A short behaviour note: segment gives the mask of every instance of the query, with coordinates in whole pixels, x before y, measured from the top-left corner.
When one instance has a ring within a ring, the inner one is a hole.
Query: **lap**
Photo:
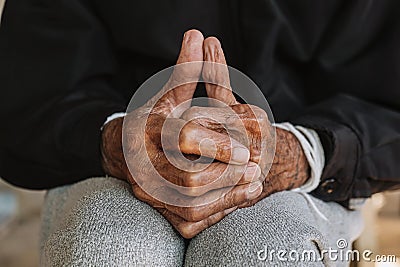
[[[251,207],[235,211],[217,224],[207,229],[192,239],[186,250],[185,241],[157,211],[133,197],[130,187],[127,183],[111,178],[93,178],[71,185],[50,190],[46,197],[43,214],[41,246],[42,264],[48,266],[94,265],[137,266],[181,266],[185,262],[185,266],[245,266],[270,265],[270,258],[265,255],[273,250],[313,250],[316,254],[329,247],[336,249],[336,241],[341,237],[350,244],[360,232],[360,213],[348,211],[336,203],[327,203],[314,198],[313,201],[319,210],[327,217],[328,221],[323,220],[315,211],[303,195],[291,192],[282,192],[274,194]],[[292,266],[287,262],[277,262],[276,253],[272,260],[274,264]],[[314,266],[321,266],[322,262],[316,262]],[[313,266],[310,262],[303,266]],[[301,266],[301,262],[295,265]]]

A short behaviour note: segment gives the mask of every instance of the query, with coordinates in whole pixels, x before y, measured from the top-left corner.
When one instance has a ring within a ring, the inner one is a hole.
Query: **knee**
[[[226,265],[239,266],[243,264],[252,266],[265,265],[265,248],[267,253],[273,250],[276,252],[280,250],[289,251],[296,249],[310,249],[319,254],[320,242],[324,242],[322,234],[314,227],[306,223],[302,218],[302,214],[293,212],[285,207],[289,204],[280,205],[283,199],[293,197],[284,193],[279,196],[280,200],[271,198],[261,202],[252,207],[238,210],[224,218],[221,222],[204,231],[192,240],[187,251],[186,261],[189,266],[204,265],[195,259],[201,258],[209,260],[208,264],[215,265]],[[272,261],[275,265],[277,259],[276,258]]]
[[[64,218],[48,236],[43,245],[41,258],[43,265],[49,266],[70,265],[68,266],[85,265],[129,266],[134,265],[152,266],[159,265],[179,265],[183,262],[184,243],[182,238],[177,234],[163,217],[148,205],[134,198],[127,185],[120,186],[109,186],[84,194],[65,209]]]

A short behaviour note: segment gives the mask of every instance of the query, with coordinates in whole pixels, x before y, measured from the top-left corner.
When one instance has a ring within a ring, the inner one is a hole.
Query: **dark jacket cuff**
[[[335,201],[340,203],[347,207],[349,199],[355,197],[367,197],[371,194],[365,193],[370,191],[368,183],[357,179],[357,167],[360,151],[360,143],[355,133],[347,126],[318,116],[309,115],[292,120],[292,124],[299,125],[313,129],[318,133],[325,152],[325,166],[322,175],[320,185],[311,193],[316,197],[325,201]]]

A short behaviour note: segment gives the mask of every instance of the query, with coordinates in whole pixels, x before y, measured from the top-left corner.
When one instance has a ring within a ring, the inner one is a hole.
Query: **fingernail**
[[[190,33],[189,35],[186,31],[183,37],[183,39],[185,43],[189,42],[190,38]]]
[[[245,180],[247,181],[252,180],[258,178],[261,174],[261,170],[257,164],[252,162],[251,162],[246,169],[244,176]]]
[[[232,163],[240,164],[244,164],[247,163],[250,157],[250,153],[249,153],[248,149],[241,147],[234,147],[232,151],[232,155],[231,159]]]
[[[233,207],[225,210],[225,214],[228,214],[236,210],[237,208],[238,207]]]
[[[248,190],[248,195],[249,199],[251,199],[256,197],[260,194],[259,190],[261,186],[261,183],[257,181],[257,182],[252,183],[249,187]]]

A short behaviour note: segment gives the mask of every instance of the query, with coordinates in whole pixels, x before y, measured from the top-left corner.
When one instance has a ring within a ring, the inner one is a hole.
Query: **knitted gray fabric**
[[[301,261],[296,263],[280,260],[276,257],[263,259],[264,251],[279,250],[296,250],[300,253],[305,249],[314,251],[318,256],[322,249],[337,249],[336,242],[339,238],[345,238],[349,244],[360,234],[361,226],[360,213],[348,211],[335,203],[328,203],[312,198],[318,208],[330,221],[325,221],[310,207],[310,203],[300,194],[286,191],[274,194],[252,207],[235,211],[217,224],[207,229],[187,243],[159,213],[146,204],[134,198],[127,183],[111,178],[92,178],[70,186],[66,186],[50,190],[46,197],[42,218],[41,245],[41,265],[47,266],[219,266],[334,266],[333,262],[327,261],[309,262]],[[346,266],[347,263],[337,263],[338,266]]]

